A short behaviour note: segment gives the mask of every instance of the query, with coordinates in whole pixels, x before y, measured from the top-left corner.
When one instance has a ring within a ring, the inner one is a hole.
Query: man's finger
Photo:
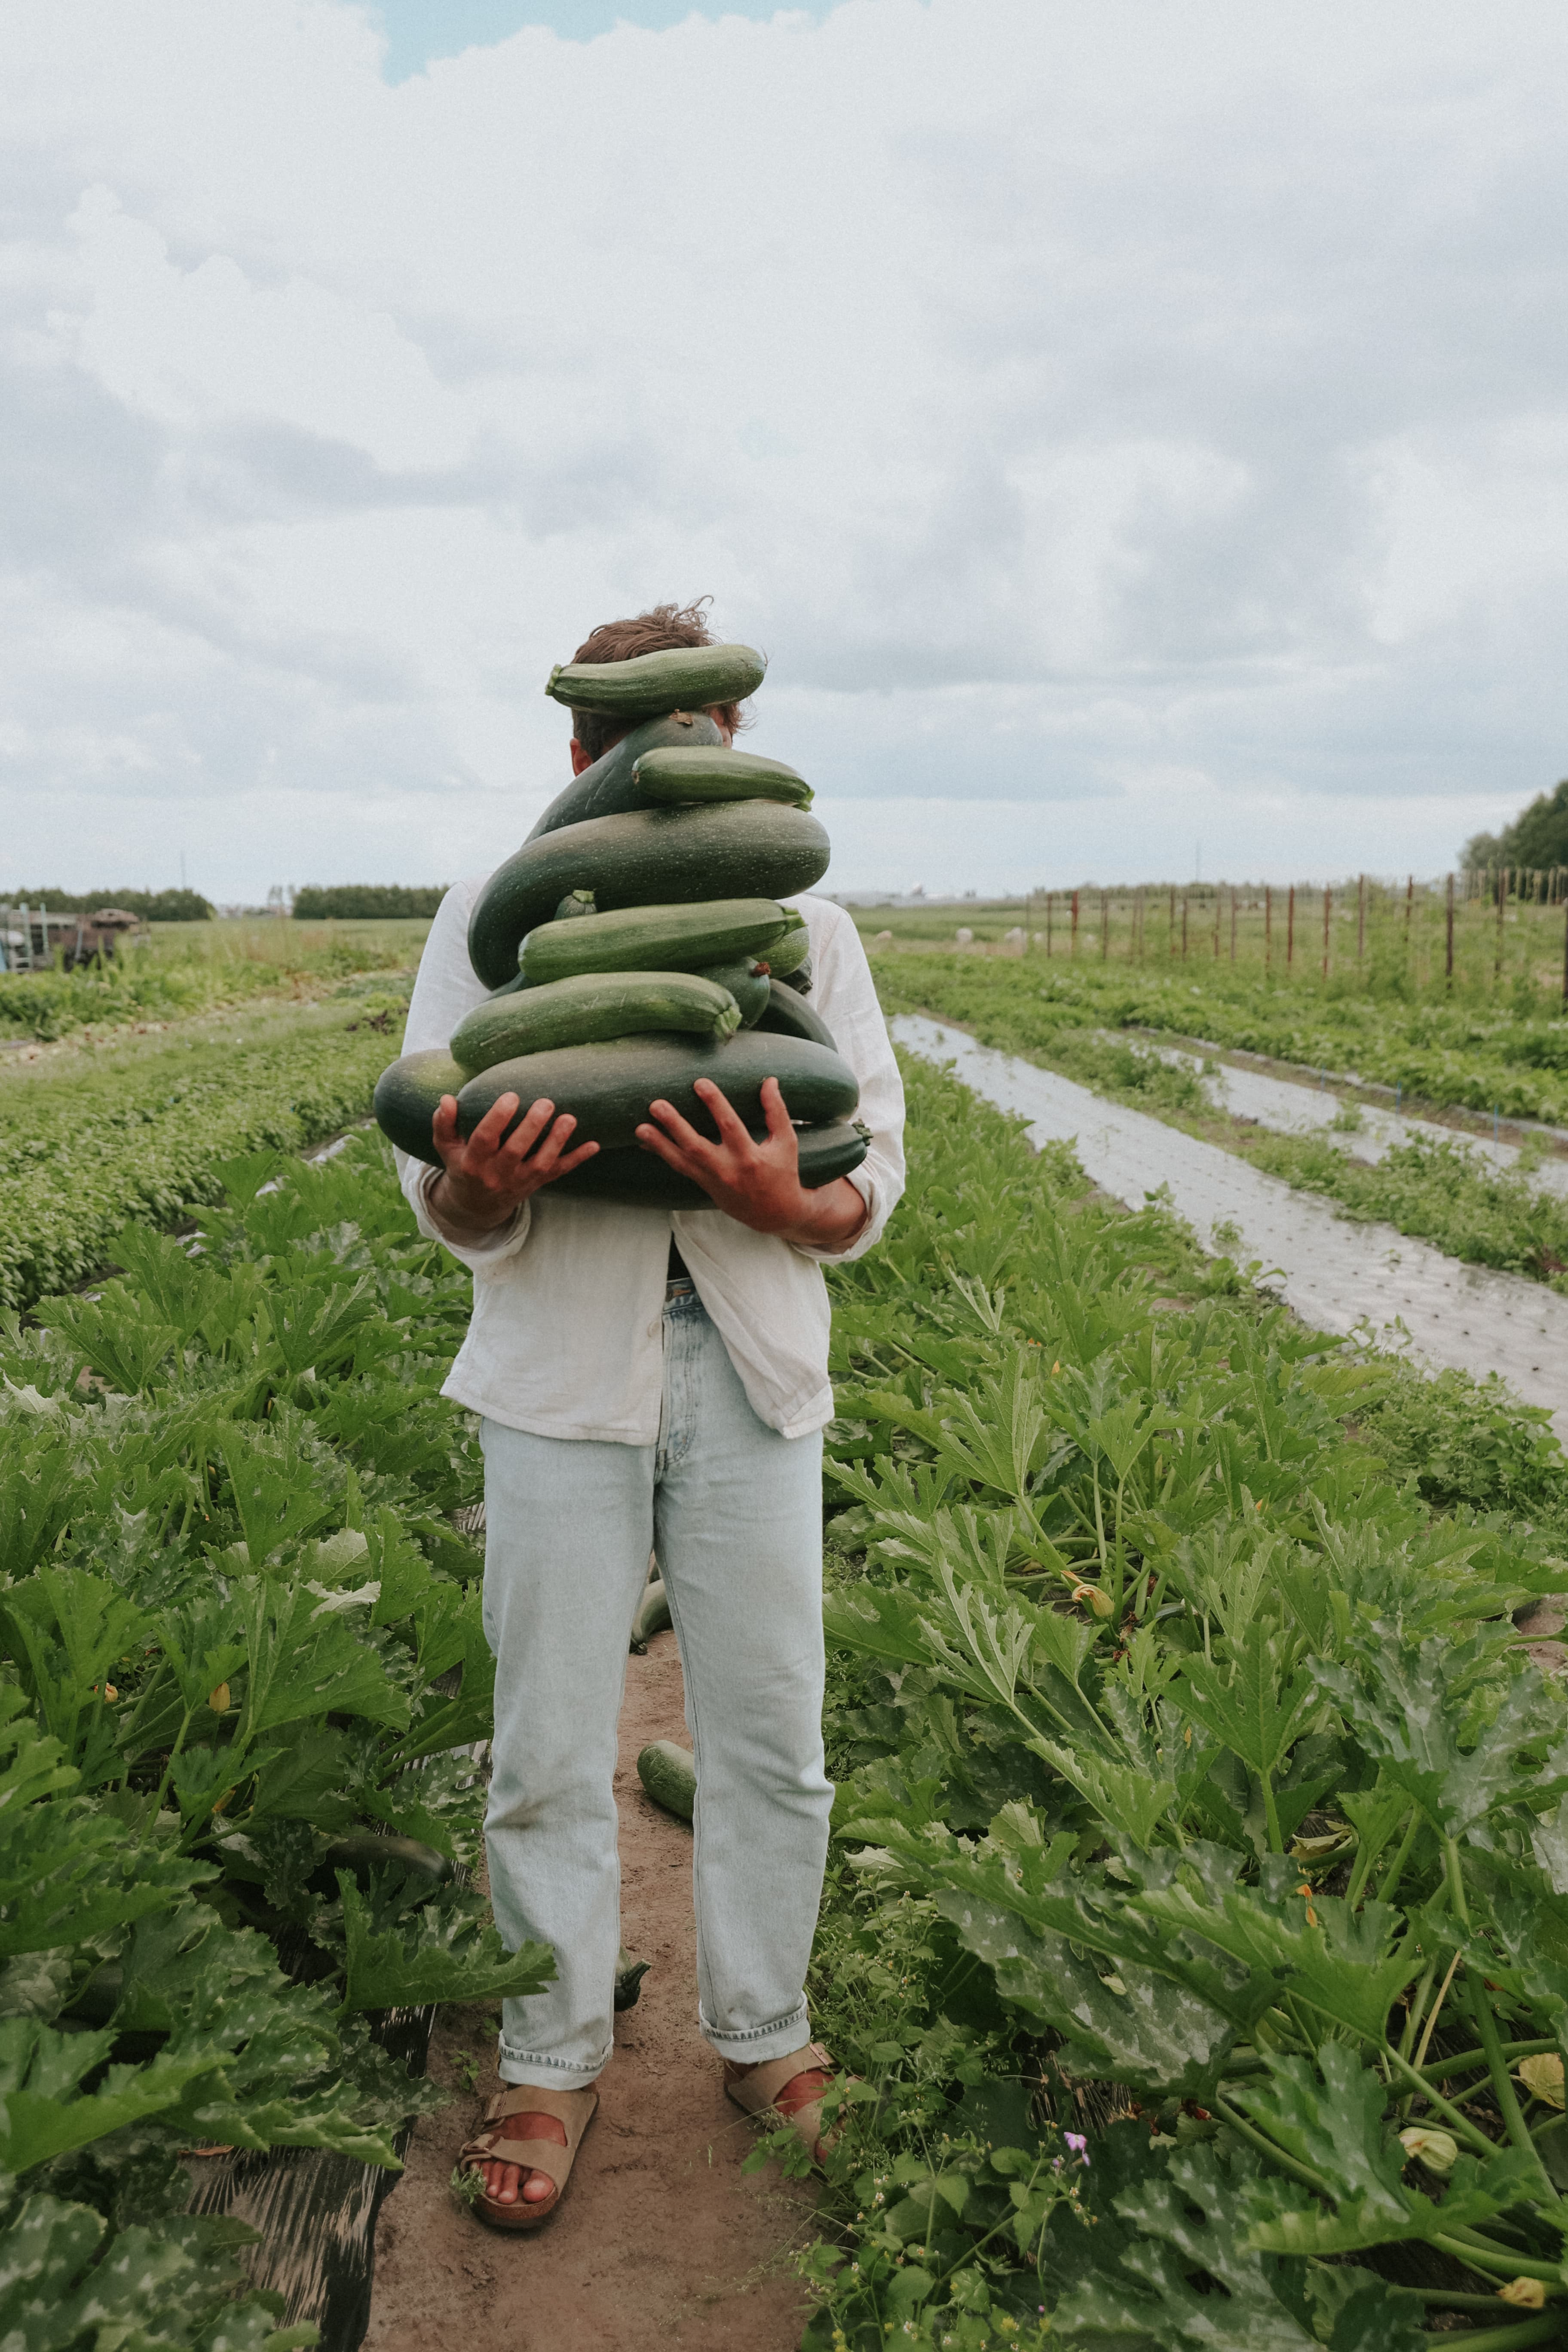
[[[771,1076],[763,1081],[760,1097],[766,1122],[769,1141],[777,1141],[786,1135],[794,1137],[794,1128],[776,1077]]]
[[[540,1168],[552,1168],[563,1150],[577,1123],[574,1114],[563,1113],[554,1122],[533,1155],[533,1164]]]
[[[700,1135],[668,1101],[660,1098],[649,1104],[650,1116],[684,1153],[689,1154],[711,1153],[715,1147]],[[639,1129],[639,1137],[645,1131]]]
[[[636,1139],[640,1146],[653,1153],[677,1171],[700,1181],[703,1171],[697,1161],[659,1128],[650,1124],[642,1124],[635,1130]]]
[[[500,1095],[474,1129],[468,1139],[468,1149],[482,1157],[488,1157],[500,1148],[503,1131],[518,1109],[520,1098],[514,1092]]]
[[[600,1147],[597,1142],[589,1140],[571,1152],[558,1158],[549,1169],[545,1178],[546,1182],[557,1181],[598,1153]]]
[[[711,1079],[699,1078],[694,1089],[718,1124],[721,1143],[733,1148],[751,1141],[749,1132],[720,1087]]]

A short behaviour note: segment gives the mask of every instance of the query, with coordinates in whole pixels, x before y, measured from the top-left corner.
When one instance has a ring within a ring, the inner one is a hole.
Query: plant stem
[[[1353,1911],[1359,1903],[1371,1872],[1385,1849],[1388,1842],[1386,1836],[1378,1845],[1363,1844],[1358,1850],[1345,1897],[1347,1907]],[[1413,1810],[1411,1817],[1412,1822],[1417,1817]]]
[[[1441,2058],[1429,2067],[1423,2066],[1421,2071],[1438,2082],[1483,2065],[1487,2063],[1487,2053],[1479,2047]],[[1555,2054],[1560,2047],[1555,2038],[1543,2040],[1507,2042],[1500,2045],[1502,2055],[1510,2061],[1538,2055]]]
[[[1506,2279],[1517,2276],[1534,2277],[1549,2286],[1562,2288],[1562,2267],[1517,2255],[1511,2249],[1492,2246],[1477,2232],[1466,2230],[1436,2236],[1430,2242],[1483,2274],[1494,2273]]]
[[[1393,1905],[1424,1818],[1419,1810],[1413,1808],[1406,1832],[1388,1873],[1379,1890],[1379,1899],[1386,1904]]]
[[[1544,2313],[1532,2319],[1492,2329],[1447,2334],[1441,2339],[1444,2352],[1524,2352],[1524,2348],[1561,2339],[1563,2322],[1561,2315]]]
[[[1444,2097],[1386,2041],[1383,2047],[1387,2060],[1401,2077],[1420,2092],[1433,2110],[1446,2118],[1455,2132],[1473,2151],[1489,2158],[1497,2153],[1496,2144],[1480,2132],[1457,2106]]]
[[[1286,2153],[1224,2099],[1215,2095],[1213,2111],[1272,2165],[1317,2194],[1331,2199],[1333,2193],[1328,2182],[1311,2168]]]
[[[1545,2168],[1521,2110],[1493,2009],[1479,1973],[1472,1972],[1466,1980],[1471,2013],[1486,2056],[1493,2089],[1509,2137],[1514,2145],[1529,2154],[1545,2188],[1547,2206],[1560,2210],[1562,2201]],[[1457,1918],[1467,1928],[1470,1926],[1458,1841],[1450,1837],[1446,1842],[1446,1864]]]

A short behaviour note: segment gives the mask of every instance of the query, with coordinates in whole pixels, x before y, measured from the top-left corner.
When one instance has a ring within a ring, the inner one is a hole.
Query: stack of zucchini
[[[860,1164],[868,1138],[851,1119],[858,1083],[805,994],[811,979],[805,922],[779,901],[810,887],[827,868],[829,839],[809,811],[811,790],[790,767],[729,748],[705,710],[752,693],[766,666],[751,648],[730,645],[654,653],[620,663],[557,667],[545,690],[560,702],[632,721],[627,734],[556,797],[521,849],[491,876],[472,909],[467,945],[475,973],[494,992],[455,1030],[447,1050],[408,1054],[382,1075],[374,1098],[378,1123],[399,1148],[437,1164],[431,1120],[444,1093],[457,1097],[459,1131],[468,1135],[503,1093],[519,1097],[513,1125],[542,1097],[578,1119],[573,1143],[594,1139],[600,1152],[558,1183],[568,1193],[664,1208],[708,1208],[709,1196],[634,1140],[654,1098],[664,1097],[710,1139],[718,1131],[694,1085],[710,1076],[756,1134],[765,1131],[760,1088],[774,1075],[799,1130],[802,1182],[820,1187]]]

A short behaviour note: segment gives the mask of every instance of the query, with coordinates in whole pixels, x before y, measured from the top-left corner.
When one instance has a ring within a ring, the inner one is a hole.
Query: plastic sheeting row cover
[[[1500,1374],[1529,1402],[1548,1407],[1560,1440],[1568,1434],[1568,1300],[1525,1278],[1465,1265],[1384,1224],[1349,1223],[1329,1207],[1216,1147],[1200,1142],[1145,1114],[1109,1103],[1068,1079],[979,1045],[964,1032],[922,1016],[902,1015],[890,1025],[901,1045],[952,1067],[958,1078],[992,1102],[1026,1118],[1035,1142],[1068,1141],[1092,1183],[1134,1208],[1161,1187],[1205,1246],[1260,1266],[1288,1305],[1315,1328],[1343,1335],[1367,1324],[1381,1345],[1398,1346],[1428,1369]]]

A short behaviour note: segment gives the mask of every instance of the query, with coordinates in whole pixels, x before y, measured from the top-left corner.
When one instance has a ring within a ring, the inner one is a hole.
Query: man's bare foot
[[[557,2184],[544,2172],[491,2159],[475,2167],[483,2184],[483,2193],[496,2203],[509,2206],[521,2200],[526,2204],[542,2202],[553,2194]],[[507,2137],[516,2140],[537,2139],[565,2147],[568,2141],[565,2127],[558,2118],[542,2113],[526,2112],[508,2117]]]

